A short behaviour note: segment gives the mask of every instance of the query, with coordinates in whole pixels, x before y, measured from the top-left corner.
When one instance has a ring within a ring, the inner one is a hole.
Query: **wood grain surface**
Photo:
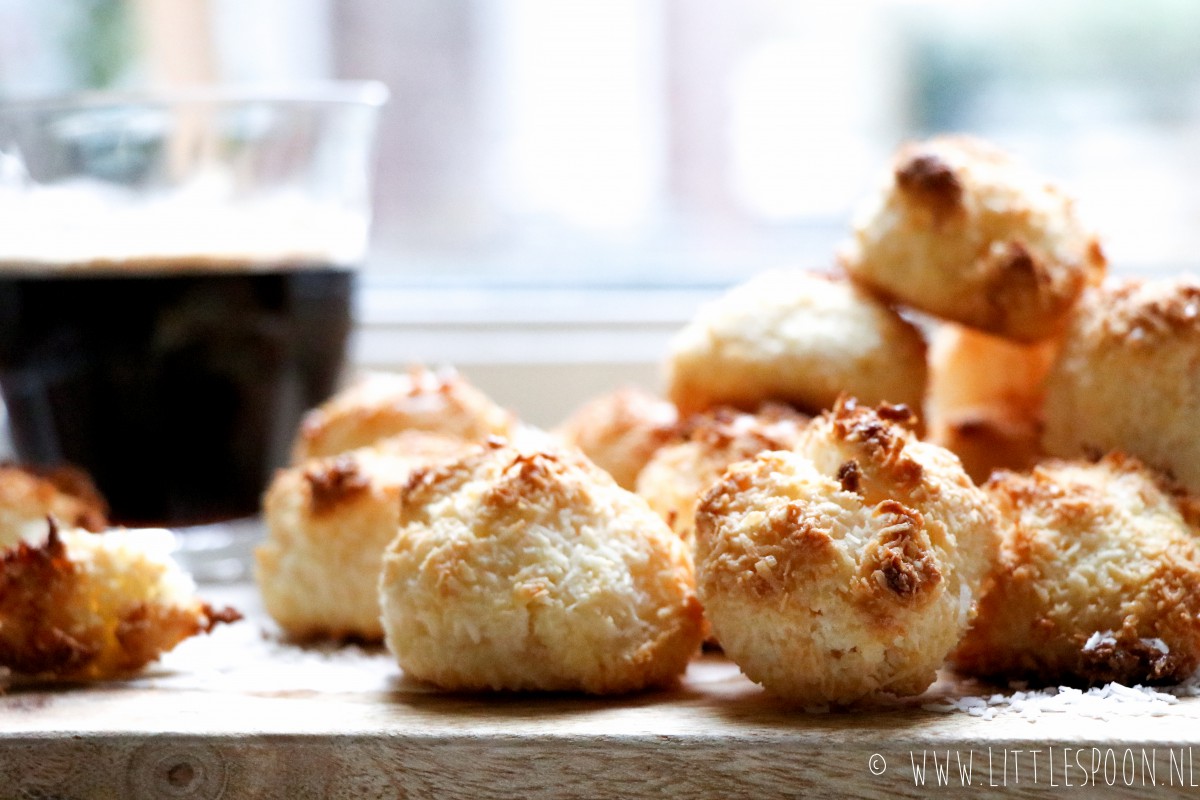
[[[598,797],[807,797],[1052,796],[1070,794],[1128,797],[1200,796],[1200,698],[1185,698],[1163,708],[1113,699],[1028,718],[1010,709],[989,720],[945,709],[945,698],[975,695],[986,688],[946,677],[925,696],[880,707],[835,713],[811,713],[780,707],[720,656],[699,657],[675,690],[612,699],[571,696],[445,694],[404,678],[384,651],[364,648],[300,647],[278,641],[263,618],[251,587],[232,587],[207,596],[248,611],[247,621],[185,644],[152,670],[132,680],[90,685],[52,686],[14,681],[0,698],[0,797],[108,798],[497,797],[551,798]]]

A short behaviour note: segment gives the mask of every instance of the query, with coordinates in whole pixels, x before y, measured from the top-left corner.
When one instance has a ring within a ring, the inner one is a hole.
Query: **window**
[[[1193,145],[1200,128],[1200,5],[1179,0],[1095,4],[1079,0],[1017,0],[1007,3],[893,0],[852,3],[773,0],[451,0],[161,0],[157,2],[0,0],[0,93],[8,95],[198,79],[264,81],[331,76],[382,79],[393,89],[381,134],[372,274],[385,281],[457,284],[715,286],[781,264],[825,266],[846,229],[850,211],[900,139],[951,130],[979,133],[1015,151],[1074,192],[1101,233],[1117,269],[1154,270],[1185,266],[1200,247],[1200,154]]]

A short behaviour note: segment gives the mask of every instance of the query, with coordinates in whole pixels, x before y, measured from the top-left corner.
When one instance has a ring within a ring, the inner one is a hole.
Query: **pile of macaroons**
[[[290,636],[384,639],[406,673],[448,689],[625,692],[672,683],[707,638],[772,694],[798,705],[848,705],[880,693],[920,694],[943,665],[990,679],[1076,684],[1182,681],[1200,666],[1200,553],[1196,545],[1200,457],[1200,283],[1190,279],[1105,282],[1103,253],[1066,196],[1014,159],[981,141],[951,136],[905,146],[858,217],[836,274],[784,271],[762,274],[705,306],[673,340],[667,359],[665,399],[627,388],[593,400],[549,434],[524,426],[455,373],[424,370],[367,379],[310,413],[297,441],[294,466],[278,474],[264,501],[269,537],[258,553],[258,577],[267,609]]]

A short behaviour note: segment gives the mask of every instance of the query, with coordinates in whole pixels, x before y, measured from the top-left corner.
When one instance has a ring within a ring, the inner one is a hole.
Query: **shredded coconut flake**
[[[1156,638],[1144,639],[1139,640],[1144,644],[1157,650],[1162,654],[1166,655],[1170,652],[1169,647],[1161,638]]]
[[[1112,630],[1106,631],[1097,631],[1093,633],[1085,643],[1083,647],[1083,652],[1091,652],[1103,645],[1116,645],[1117,643]]]

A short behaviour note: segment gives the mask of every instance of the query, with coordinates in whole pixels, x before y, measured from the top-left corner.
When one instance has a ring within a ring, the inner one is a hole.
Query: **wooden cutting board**
[[[1086,698],[1037,713],[1009,689],[992,698],[991,719],[976,716],[948,701],[989,690],[946,676],[925,696],[893,705],[838,713],[808,713],[782,708],[719,655],[698,657],[678,689],[609,700],[578,696],[448,695],[404,678],[385,651],[351,647],[303,648],[280,642],[270,631],[251,586],[206,591],[207,599],[234,604],[247,613],[246,621],[184,644],[153,669],[133,680],[92,685],[52,686],[13,683],[0,698],[0,796],[73,798],[208,797],[679,797],[841,796],[875,798],[946,796],[1055,796],[1071,792],[1127,797],[1200,796],[1200,698]]]

